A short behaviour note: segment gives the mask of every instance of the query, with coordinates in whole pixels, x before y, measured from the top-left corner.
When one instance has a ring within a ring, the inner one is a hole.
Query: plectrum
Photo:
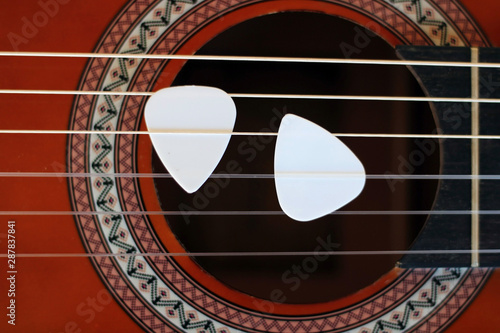
[[[162,162],[175,181],[188,193],[192,193],[199,189],[211,174],[220,161],[227,147],[233,130],[236,117],[236,108],[234,102],[228,94],[217,88],[197,86],[179,86],[160,90],[150,97],[145,108],[145,119],[153,146]]]
[[[366,176],[363,165],[351,150],[343,143],[329,132],[316,124],[298,116],[288,114],[282,120],[278,133],[275,154],[275,184],[279,203],[282,209],[290,218],[300,221],[309,221],[326,215],[342,207],[357,197],[361,192],[365,184]]]

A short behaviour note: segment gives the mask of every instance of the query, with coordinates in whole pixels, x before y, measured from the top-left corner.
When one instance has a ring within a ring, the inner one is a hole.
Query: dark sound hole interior
[[[296,222],[285,216],[167,216],[166,221],[188,252],[299,251],[335,250],[342,251],[405,250],[411,246],[425,222],[426,216],[390,215],[332,215],[307,223]],[[394,267],[401,256],[322,256],[222,257],[198,257],[193,259],[205,270],[230,287],[259,298],[286,303],[311,303],[333,300],[353,293],[371,284]],[[424,96],[418,84],[406,67],[384,66],[278,63],[188,61],[176,78],[174,85],[202,85],[218,87],[230,93],[265,93]],[[346,20],[316,13],[287,12],[256,18],[231,28],[206,44],[197,54],[316,57],[335,58],[396,59],[395,50],[381,38]],[[237,116],[235,131],[277,131],[282,115],[291,113],[307,118],[332,132],[347,133],[430,133],[436,126],[429,105],[421,103],[288,99],[252,99],[236,98]],[[171,179],[156,179],[155,183],[162,208],[167,211],[189,210],[210,211],[280,211],[273,179],[210,179],[195,194],[187,194]],[[439,148],[437,142],[432,142],[423,149],[420,141],[412,139],[360,138],[342,138],[363,163],[368,174],[439,174]],[[368,180],[362,195],[341,209],[347,211],[431,210],[437,187],[436,181],[382,179]],[[234,136],[215,173],[273,174],[275,137]],[[154,172],[166,172],[155,153],[152,159]]]

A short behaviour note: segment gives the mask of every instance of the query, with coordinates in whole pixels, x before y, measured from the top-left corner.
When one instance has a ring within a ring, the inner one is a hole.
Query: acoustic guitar
[[[496,16],[500,6],[496,1],[448,0],[143,0],[120,1],[32,0],[4,3],[0,12],[1,185],[0,226],[2,332],[365,332],[496,332],[499,326],[498,311],[500,289],[498,225],[498,100],[500,93],[499,51],[500,29]],[[275,135],[255,135],[277,132],[282,117],[293,113],[316,123],[337,136],[360,158],[367,172],[367,183],[361,195],[342,209],[307,224],[290,219],[280,210],[273,179]],[[236,131],[249,134],[234,136],[214,173],[196,193],[186,194],[169,175],[154,150],[143,117],[148,96],[160,89],[180,85],[218,86],[232,96],[237,108]]]

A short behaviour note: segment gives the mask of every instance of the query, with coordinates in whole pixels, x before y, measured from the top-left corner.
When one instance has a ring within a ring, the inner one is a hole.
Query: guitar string
[[[202,135],[220,135],[249,136],[278,136],[277,132],[238,132],[218,131],[214,130],[210,131],[194,130],[188,131],[184,130],[144,131],[125,131],[105,130],[101,131],[95,130],[46,130],[8,129],[1,129],[0,134],[109,134],[125,135],[158,134],[179,134]],[[421,138],[444,139],[486,139],[495,140],[500,139],[500,135],[455,135],[433,134],[397,134],[375,133],[331,133],[337,137],[400,138]],[[479,102],[500,103],[500,99],[461,98],[439,98],[413,97],[410,101],[430,101]],[[310,98],[337,98],[348,99],[365,98],[383,100],[387,99],[392,100],[403,100],[409,97],[355,96],[307,95]],[[255,94],[239,94],[238,97],[251,96],[258,98],[264,98],[269,96],[290,98],[294,96],[294,98],[301,98],[306,95],[279,95]],[[148,96],[154,94],[150,92],[146,93],[124,92],[121,94],[137,94],[143,96]],[[112,92],[82,92],[86,94],[100,94],[102,93],[114,95]],[[0,93],[5,92],[9,93],[16,90],[0,90]],[[79,93],[77,91],[65,91],[69,94]],[[32,92],[35,90],[28,90]]]
[[[480,103],[491,103],[495,104],[500,103],[500,99],[496,98],[462,97],[426,97],[404,96],[385,96],[363,95],[321,95],[299,94],[277,94],[255,93],[228,93],[227,95],[233,98],[253,98],[282,99],[308,99],[331,100],[369,101],[384,101],[407,102],[444,102],[467,103],[475,102]],[[0,89],[0,94],[24,94],[47,95],[79,95],[112,96],[129,96],[150,97],[156,92],[116,91],[98,91],[76,90],[52,90],[30,89]]]
[[[288,251],[284,252],[272,251],[255,251],[243,252],[239,251],[225,252],[169,252],[125,253],[126,252],[118,253],[16,253],[16,257],[33,258],[39,258],[43,257],[52,258],[65,258],[112,257],[128,257],[135,256],[154,257],[158,256],[173,257],[247,257],[252,256],[256,257],[271,256],[320,256],[324,255],[333,256],[356,256],[379,255],[434,255],[461,254],[465,255],[477,253],[482,254],[500,254],[500,249],[466,250],[459,249],[455,250],[399,250],[351,251]],[[0,254],[0,257],[7,257],[7,254]]]
[[[213,56],[150,55],[130,55],[126,56],[115,54],[98,54],[13,52],[0,52],[1,56],[73,57],[114,58],[171,59],[198,60],[253,61],[325,63],[360,64],[431,66],[479,67],[500,68],[500,64],[490,63],[474,63],[415,61],[398,61],[338,59],[300,58],[237,57]],[[255,252],[203,253],[150,253],[127,254],[125,255],[154,256],[272,256],[295,255],[354,255],[417,254],[475,254],[500,253],[499,249],[491,250],[451,250],[371,251],[301,252]],[[403,101],[491,103],[500,103],[499,99],[459,98],[433,98],[378,96],[316,95],[260,94],[230,94],[231,97],[244,98],[287,98],[320,99],[378,100],[393,101]],[[474,211],[375,211],[355,212],[343,211],[331,213],[336,215],[365,214],[439,214],[498,214],[500,211]],[[17,90],[3,89],[0,93],[33,94],[114,95],[129,95],[149,96],[153,93],[133,93],[70,91]],[[18,254],[19,257],[79,257],[102,256],[124,256],[124,254],[113,254],[109,253],[99,254],[50,254]],[[196,212],[196,214],[216,214],[220,213],[247,214],[285,214],[281,212],[227,212]],[[452,136],[434,135],[433,138],[458,138],[479,139],[486,138],[480,135],[458,136]],[[22,212],[25,214],[69,214],[81,214],[85,212]],[[232,135],[276,135],[276,133],[236,133]],[[154,212],[162,215],[175,214],[184,212]],[[336,136],[355,136],[351,133],[341,133]],[[499,179],[494,175],[487,175],[487,179]],[[22,130],[16,133],[35,133],[32,131]],[[442,175],[430,175],[433,180],[435,176],[443,179]],[[379,136],[365,133],[360,136]],[[468,179],[476,179],[479,177],[464,176]],[[0,212],[0,214],[17,213],[21,212]],[[95,214],[101,213],[110,214],[107,212],[88,212]],[[60,132],[48,131],[52,134],[59,134]],[[135,215],[139,212],[125,212]],[[414,137],[405,134],[404,137]],[[461,174],[459,179],[465,179]],[[2,253],[2,258],[8,255]],[[255,178],[260,175],[251,175]],[[389,137],[402,137],[392,135]],[[108,135],[112,132],[104,132]],[[122,132],[112,134],[124,134]],[[91,133],[78,133],[82,134],[93,134]],[[266,178],[272,178],[265,174]],[[491,140],[497,137],[490,137]]]
[[[13,215],[26,216],[101,216],[110,215],[139,216],[143,215],[162,216],[280,216],[286,214],[282,211],[206,211],[190,210],[188,211],[124,211],[120,212],[98,211],[90,211],[86,212],[78,211],[0,211],[0,216],[9,216]],[[403,216],[434,215],[500,215],[500,210],[482,210],[478,211],[468,210],[439,210],[435,211],[429,210],[411,210],[405,211],[392,210],[388,211],[335,211],[326,215],[335,215],[350,216],[354,215],[373,216],[379,215],[392,216],[399,215]]]
[[[168,174],[152,173],[121,173],[111,174],[89,173],[67,173],[45,172],[0,172],[0,177],[15,178],[84,178],[100,177],[127,178],[154,178],[173,179],[172,175]],[[411,210],[407,211],[395,210],[389,211],[338,211],[330,213],[329,215],[472,215],[476,214],[483,215],[500,215],[500,210],[451,210],[443,211],[421,210]],[[140,211],[122,212],[121,215],[140,215],[189,216],[234,216],[257,215],[261,216],[284,215],[284,211],[256,211]],[[408,180],[472,180],[476,179],[483,180],[500,180],[500,175],[409,175],[386,174],[382,175],[366,175],[366,179],[379,180],[395,179]],[[76,216],[91,215],[95,216],[104,215],[109,215],[109,212],[86,212],[64,211],[0,211],[0,215],[49,215],[53,216],[58,215],[69,215]],[[231,179],[275,179],[275,174],[213,174],[208,178]],[[330,173],[322,173],[321,176],[332,177],[332,175],[345,178],[347,175],[341,175]],[[355,174],[348,174],[347,176],[360,176]]]
[[[165,178],[170,179],[174,177],[171,174],[165,173],[82,173],[60,172],[0,172],[0,178],[83,178],[102,177],[125,178]],[[377,180],[397,179],[406,180],[500,180],[500,175],[473,175],[469,175],[435,174],[437,175],[425,174],[418,175],[410,174],[372,174],[370,175],[365,175],[366,179]],[[357,173],[323,172],[313,172],[307,173],[297,172],[277,173],[281,176],[299,176],[306,177],[310,175],[313,177],[336,177],[340,178],[351,177],[358,177],[361,175]],[[223,179],[274,179],[276,174],[245,174],[213,173],[208,178]]]
[[[500,103],[500,99],[478,98],[417,97],[381,96],[324,95],[277,94],[228,94],[232,97],[239,98],[277,98],[300,99],[319,99],[391,101],[456,102],[481,103]],[[1,89],[0,93],[5,94],[48,94],[81,95],[152,96],[154,92],[118,92],[96,91],[71,91],[49,90],[31,90]],[[336,133],[335,136],[364,137],[411,138],[445,138],[468,139],[499,139],[500,136],[468,135],[431,135],[395,134],[389,135],[385,134],[372,134]],[[1,130],[0,134],[93,134],[99,132],[104,132],[108,134],[127,134],[174,133],[171,131],[106,131],[30,130]],[[75,57],[89,56],[93,54],[46,53],[0,52],[0,55],[48,56],[54,55],[60,57],[68,56]],[[274,136],[278,133],[262,132],[204,132],[196,131],[189,134],[260,135]],[[346,59],[331,59],[306,58],[305,61],[333,61],[337,63],[343,63]],[[257,57],[230,57],[226,60],[242,59],[261,61],[267,58]],[[272,61],[297,61],[304,60],[303,58],[276,58]],[[378,64],[400,64],[400,61],[393,62],[389,61],[375,62]],[[421,65],[430,63],[441,64],[440,62],[425,62],[414,62]],[[118,54],[113,56],[109,55],[99,55],[99,57],[113,57],[120,58]],[[458,66],[466,65],[471,66],[471,63],[452,63]],[[374,60],[365,60],[355,63],[364,63],[371,62]],[[193,59],[206,59],[194,55]],[[488,64],[496,66],[500,68],[500,64]],[[188,133],[183,130],[182,133]],[[160,58],[165,56],[161,55]]]
[[[479,63],[446,61],[427,61],[389,60],[367,59],[326,58],[284,57],[241,56],[202,55],[183,55],[171,54],[167,55],[163,54],[129,54],[97,53],[43,52],[0,51],[0,56],[11,57],[44,57],[67,58],[98,58],[121,59],[136,59],[179,60],[194,60],[217,61],[234,61],[257,62],[309,63],[338,64],[380,65],[413,66],[464,67],[469,68],[473,67],[482,68],[500,68],[500,63]]]
[[[112,130],[35,130],[20,129],[12,130],[1,129],[0,134],[67,134],[74,135],[78,134],[87,135],[97,134],[112,135],[193,135],[221,135],[244,136],[278,136],[278,132],[242,132],[194,130],[190,131],[182,130],[164,130],[166,131],[150,130],[139,131],[131,130],[124,130],[120,131]],[[330,133],[334,136],[339,137],[370,138],[417,138],[440,139],[468,139],[496,140],[500,139],[500,135],[459,135],[437,134],[398,134],[376,133]]]

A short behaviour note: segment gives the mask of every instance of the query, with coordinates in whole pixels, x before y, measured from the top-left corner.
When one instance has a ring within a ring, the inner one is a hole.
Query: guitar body
[[[103,173],[103,177],[0,177],[0,211],[17,212],[29,211],[78,212],[74,215],[1,215],[0,236],[1,253],[7,253],[8,244],[15,244],[15,262],[2,264],[4,274],[14,279],[1,281],[0,307],[6,312],[0,324],[1,332],[173,332],[418,332],[495,332],[500,323],[497,313],[500,278],[499,269],[416,265],[396,267],[401,255],[387,259],[325,258],[319,255],[269,260],[237,258],[210,261],[206,258],[143,256],[139,253],[189,252],[358,250],[368,246],[374,250],[410,248],[421,240],[427,219],[385,222],[383,217],[369,225],[370,215],[350,223],[350,219],[318,222],[315,230],[282,217],[252,218],[244,221],[213,217],[187,219],[143,213],[182,210],[277,210],[272,185],[247,185],[234,179],[230,185],[212,182],[215,190],[203,189],[205,196],[187,196],[172,184],[146,177],[111,177],[110,173],[149,173],[164,172],[146,135],[22,134],[0,134],[3,144],[0,150],[1,172]],[[500,46],[500,26],[495,16],[500,7],[496,1],[333,1],[293,0],[257,1],[179,1],[166,5],[166,1],[97,1],[44,0],[5,3],[0,14],[0,50],[9,51],[188,54],[218,51],[246,56],[257,48],[255,41],[237,43],[241,49],[234,52],[224,33],[249,21],[252,27],[265,26],[271,35],[274,14],[283,13],[278,22],[293,29],[293,20],[299,18],[289,42],[307,25],[328,24],[332,20],[342,21],[331,48],[348,58],[361,58],[381,43],[390,51],[401,45],[487,47]],[[175,84],[212,84],[213,77],[220,76],[220,87],[229,92],[258,92],[265,82],[281,81],[288,90],[269,84],[272,93],[302,93],[308,84],[295,90],[287,85],[289,68],[268,68],[269,77],[264,80],[252,76],[254,68],[243,70],[176,61],[123,59],[1,57],[1,89],[152,91]],[[142,117],[146,97],[0,94],[2,129],[59,130],[146,130]],[[250,145],[251,141],[232,141],[234,154],[221,162],[220,173],[271,173],[273,150],[271,141]],[[243,130],[277,130],[280,116],[310,106],[281,100],[262,106],[242,104],[237,113],[249,127]],[[383,181],[380,188],[367,188],[368,194],[350,210],[395,209],[390,184]],[[353,131],[375,132],[370,126],[397,133],[407,120],[394,121],[390,130],[378,116],[359,122],[357,116],[347,113],[334,121],[356,124]],[[389,160],[388,164],[367,169],[367,173],[399,172],[397,154],[410,156],[414,147],[377,153],[374,159]],[[429,210],[442,192],[435,182],[424,188],[431,196],[420,204]],[[368,81],[375,93],[384,94],[362,71],[344,82],[356,87],[356,81]],[[317,43],[314,36],[301,56],[332,57],[329,49],[306,52]],[[421,128],[432,130],[439,126],[434,106],[422,106],[432,124]],[[353,140],[350,145],[362,155],[370,155],[373,148],[360,148],[367,142]],[[427,170],[442,170],[438,147]],[[259,107],[270,111],[260,122],[251,120]],[[382,71],[372,75],[398,86]],[[265,49],[265,56],[289,55],[285,46],[281,55]],[[231,199],[230,186],[240,187],[240,194]],[[345,94],[370,94],[354,87]],[[463,235],[442,235],[447,243]],[[24,256],[20,254],[61,254],[54,256]],[[388,93],[408,94],[397,87]],[[334,115],[321,118],[327,125]],[[296,249],[290,246],[306,238]],[[356,107],[372,108],[367,102]],[[385,201],[380,191],[392,197]],[[377,247],[381,242],[395,247]],[[257,204],[255,197],[269,203]],[[406,124],[409,134],[416,129]],[[349,238],[335,238],[344,232]],[[15,235],[15,242],[9,242],[9,235]],[[216,196],[224,199],[218,207]]]

